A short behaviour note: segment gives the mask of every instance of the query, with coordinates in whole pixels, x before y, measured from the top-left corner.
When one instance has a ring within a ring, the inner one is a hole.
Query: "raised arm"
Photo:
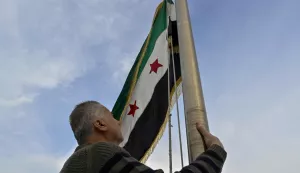
[[[202,154],[193,162],[189,165],[184,168],[180,171],[176,173],[220,173],[222,169],[226,157],[226,153],[223,148],[215,144],[211,146],[210,146],[208,150],[207,150]],[[107,172],[118,173],[163,173],[163,171],[161,170],[154,170],[143,164],[138,161],[126,153],[120,152],[121,153],[116,153],[103,167],[100,172],[103,173]]]
[[[177,173],[221,173],[223,165],[226,159],[227,154],[222,144],[219,139],[211,134],[202,127],[201,126],[197,126],[198,131],[204,136],[205,143],[208,148],[205,152],[200,155],[196,160],[189,165],[185,167]],[[107,161],[100,171],[102,173],[110,172],[113,173],[163,173],[163,170],[154,170],[136,160],[126,152],[117,152]]]
[[[226,154],[225,150],[221,147],[215,144],[214,144],[207,150],[202,154],[194,161],[189,165],[183,168],[180,172],[181,173],[221,173],[223,166],[224,163],[226,158]]]
[[[189,165],[183,168],[180,172],[183,173],[192,173],[196,172],[205,173],[219,173],[221,172],[227,156],[227,154],[225,150],[223,145],[219,139],[211,134],[203,127],[198,124],[197,125],[197,129],[201,135],[202,135],[205,142],[205,144],[208,149],[203,153],[194,161]]]

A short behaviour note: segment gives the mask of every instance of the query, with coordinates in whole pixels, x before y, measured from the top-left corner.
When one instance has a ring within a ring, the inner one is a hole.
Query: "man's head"
[[[117,144],[121,143],[123,139],[122,135],[119,121],[116,120],[108,109],[99,103],[95,101],[88,101],[81,103],[75,107],[70,116],[70,123],[75,137],[79,145],[86,143],[92,143],[101,141],[110,142]]]

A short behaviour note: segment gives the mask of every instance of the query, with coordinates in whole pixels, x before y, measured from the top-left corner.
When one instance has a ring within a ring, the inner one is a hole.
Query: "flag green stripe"
[[[166,7],[165,2],[163,6],[160,10],[157,17],[154,22],[153,28],[151,34],[148,46],[146,50],[144,59],[143,60],[139,69],[138,78],[142,72],[148,60],[152,53],[155,46],[155,44],[158,38],[163,32],[163,31],[167,29],[167,24]]]
[[[115,119],[120,120],[120,117],[125,106],[128,98],[127,97],[129,94],[130,89],[132,84],[132,82],[134,75],[135,71],[136,71],[139,60],[140,60],[142,51],[140,52],[139,52],[138,56],[135,61],[132,68],[131,69],[120,94],[113,108],[112,113],[113,114]],[[146,41],[145,41],[142,47],[142,50],[145,46]]]
[[[155,46],[156,41],[163,31],[167,29],[167,16],[166,3],[165,0],[161,7],[158,11],[153,22],[152,27],[152,28],[137,57],[132,68],[131,69],[123,87],[123,88],[115,104],[112,111],[113,114],[115,119],[120,120],[121,116],[122,113],[125,107],[130,96],[130,91],[135,85],[134,80],[135,82],[138,80],[148,60],[152,53]],[[134,75],[137,71],[137,76]],[[133,79],[136,77],[138,79],[137,80]],[[148,41],[147,43],[147,39],[149,39]],[[145,50],[144,54],[143,50]],[[139,61],[141,61],[140,65]]]

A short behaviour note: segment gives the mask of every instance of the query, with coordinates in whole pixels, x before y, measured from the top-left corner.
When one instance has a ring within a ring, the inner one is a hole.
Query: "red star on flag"
[[[128,114],[126,115],[132,115],[134,117],[136,110],[140,108],[136,105],[136,101],[135,100],[134,104],[130,104],[129,107],[130,105],[130,110]]]
[[[151,69],[150,74],[153,72],[157,73],[158,69],[159,68],[163,66],[163,65],[158,62],[158,59],[156,59],[151,65],[150,63]]]

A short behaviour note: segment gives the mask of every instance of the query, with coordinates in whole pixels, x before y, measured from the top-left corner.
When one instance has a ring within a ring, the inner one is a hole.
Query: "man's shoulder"
[[[85,148],[81,148],[81,149],[75,151],[65,162],[60,172],[61,173],[73,173],[82,172],[86,172],[88,168],[87,167],[87,160],[88,156],[87,151]]]
[[[121,147],[112,143],[103,142],[99,142],[97,143],[96,143],[89,145],[86,149],[90,152],[96,155],[104,157],[112,157],[114,154],[119,153],[129,154],[128,152]]]
[[[125,150],[117,145],[111,143],[103,142],[97,142],[99,143],[95,143],[87,145],[76,150],[69,158],[66,162],[63,169],[69,168],[66,170],[70,170],[74,167],[78,167],[78,166],[82,167],[83,170],[88,170],[93,169],[91,170],[99,169],[109,160],[115,155],[118,153],[121,153],[125,155],[130,155]]]
[[[71,158],[74,157],[87,157],[86,159],[100,160],[103,161],[108,160],[112,157],[117,153],[121,153],[125,155],[129,155],[129,153],[121,147],[112,143],[104,142],[98,142],[96,143],[90,144],[85,146],[78,149],[72,154]]]

